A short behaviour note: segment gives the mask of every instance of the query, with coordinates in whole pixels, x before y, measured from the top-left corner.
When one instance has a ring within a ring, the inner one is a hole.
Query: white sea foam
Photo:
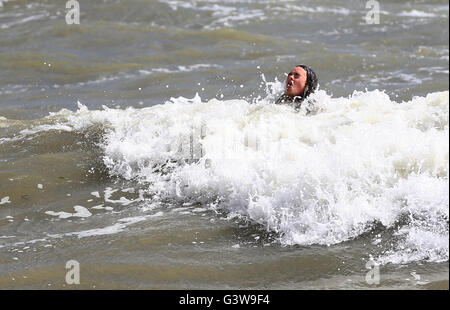
[[[42,13],[44,14],[39,14],[26,17],[18,20],[14,20],[13,22],[0,24],[0,29],[7,29],[12,27],[18,25],[24,24],[32,21],[41,20],[48,17],[50,14],[47,12]]]
[[[117,200],[110,199],[112,195],[113,194],[119,190],[117,189],[112,189],[108,187],[108,188],[105,189],[104,194],[104,201],[110,203],[116,204],[120,204],[124,206],[126,206],[133,203],[142,201],[144,200],[143,196],[143,192],[141,189],[139,192],[139,197],[135,199],[131,200],[128,199],[124,197],[120,197],[120,198],[121,199]]]
[[[122,231],[128,226],[138,222],[143,221],[147,218],[145,217],[133,217],[131,218],[124,218],[119,220],[119,222],[113,225],[102,228],[88,230],[77,232],[65,234],[66,235],[74,235],[78,237],[79,238],[83,238],[87,237],[105,235],[116,234]]]
[[[402,12],[398,14],[398,16],[413,17],[418,17],[425,18],[436,17],[437,15],[433,13],[423,12],[425,11],[414,10],[410,10],[412,11],[402,11]]]
[[[104,210],[111,211],[114,209],[111,207],[105,207],[102,205],[104,204],[92,207],[92,209]]]
[[[260,9],[256,9],[244,4],[249,4],[252,2],[246,1],[228,1],[218,4],[217,1],[203,1],[199,2],[195,1],[190,2],[174,0],[170,0],[162,2],[169,6],[173,10],[183,9],[204,12],[210,12],[213,18],[211,23],[204,26],[205,29],[216,29],[224,27],[231,27],[237,23],[248,23],[249,20],[254,19],[263,20],[267,18],[266,13]]]
[[[82,218],[89,217],[93,214],[84,207],[80,206],[74,206],[75,213],[62,212],[48,211],[47,211],[44,213],[52,216],[56,216],[62,219],[73,217],[80,217]]]
[[[331,13],[343,15],[348,15],[352,12],[349,9],[341,7],[342,8],[336,7],[338,8],[328,7],[322,7],[318,6],[310,7],[288,4],[283,7],[279,8],[277,8],[283,10],[304,12],[311,13]]]
[[[79,238],[83,238],[97,236],[116,234],[121,232],[127,227],[134,224],[145,220],[149,218],[157,216],[161,216],[162,212],[153,215],[132,217],[123,218],[118,220],[117,223],[101,228],[97,228],[80,231],[76,232],[72,232],[60,234],[47,234],[46,238],[44,238],[23,242],[18,242],[12,245],[15,246],[33,243],[40,242],[49,242],[48,238],[57,239],[61,239],[59,238],[74,236]]]
[[[25,129],[21,131],[20,130],[20,134],[24,136],[29,135],[35,134],[35,133],[48,131],[53,130],[65,131],[69,132],[72,131],[72,127],[70,126],[60,124],[50,125],[46,124],[44,125],[40,125],[35,127],[31,129]]]
[[[91,192],[91,195],[96,196],[94,197],[100,198],[100,195],[98,191],[94,191],[96,192]]]
[[[149,75],[155,73],[153,72],[161,73],[165,73],[169,74],[171,73],[188,72],[197,71],[201,69],[208,68],[222,68],[222,66],[214,64],[193,64],[195,65],[185,66],[179,66],[178,65],[176,69],[160,68],[152,68],[151,71],[145,70],[139,70],[139,73],[143,75]]]
[[[142,109],[108,109],[92,111],[80,104],[77,112],[63,110],[51,116],[61,118],[62,125],[78,130],[100,123],[108,129],[103,141],[104,161],[111,174],[140,181],[154,198],[199,204],[204,208],[224,211],[230,217],[242,217],[278,233],[282,244],[335,244],[357,237],[371,229],[377,223],[396,230],[395,241],[382,239],[376,243],[391,242],[392,246],[377,258],[384,263],[397,263],[417,260],[448,261],[448,218],[449,196],[448,186],[449,156],[448,125],[449,91],[433,93],[404,102],[394,102],[382,91],[356,92],[348,98],[333,98],[319,90],[313,97],[315,103],[297,112],[290,106],[272,104],[266,97],[252,104],[244,100],[211,100],[204,103],[198,95],[191,99],[181,97],[172,99],[164,104]],[[116,201],[110,197],[119,190],[106,189],[104,194],[106,203],[118,203],[124,206],[143,200],[143,193],[133,200],[122,197]],[[268,91],[273,93],[282,87],[281,83],[267,83]]]
[[[10,199],[9,201],[9,196],[5,196],[7,197],[3,197],[0,201],[0,205],[7,204],[7,203],[11,203]]]

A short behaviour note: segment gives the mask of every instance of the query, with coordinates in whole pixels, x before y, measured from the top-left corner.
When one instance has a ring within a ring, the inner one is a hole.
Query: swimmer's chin
[[[295,93],[294,95],[291,91],[287,90],[286,90],[284,94],[286,96],[290,97],[291,99],[295,97]]]

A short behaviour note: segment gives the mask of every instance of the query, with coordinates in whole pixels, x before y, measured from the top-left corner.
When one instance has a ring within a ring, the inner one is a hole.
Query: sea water
[[[73,259],[81,265],[81,288],[210,289],[254,288],[269,289],[448,288],[449,135],[448,130],[448,2],[381,2],[380,25],[369,25],[364,21],[367,11],[363,2],[301,1],[140,1],[80,3],[80,25],[65,24],[65,2],[0,1],[0,288],[67,288],[65,263]],[[319,90],[299,109],[274,103],[284,88],[285,73],[299,63],[309,64],[319,74]],[[380,283],[374,285],[366,281],[368,261],[379,265]]]

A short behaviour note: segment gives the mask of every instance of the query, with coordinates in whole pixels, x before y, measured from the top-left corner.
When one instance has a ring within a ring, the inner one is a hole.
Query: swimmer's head
[[[291,98],[298,97],[306,98],[317,89],[318,79],[316,73],[309,67],[305,65],[298,65],[290,71],[286,80],[286,87],[285,94]]]

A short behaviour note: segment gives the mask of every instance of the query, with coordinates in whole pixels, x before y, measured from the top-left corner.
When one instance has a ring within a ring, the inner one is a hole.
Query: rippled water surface
[[[366,24],[366,1],[222,0],[152,0],[80,1],[80,25],[66,25],[66,1],[0,0],[0,289],[50,289],[73,288],[65,283],[67,260],[80,262],[81,280],[77,288],[94,289],[348,289],[386,288],[403,289],[448,289],[449,201],[449,80],[448,1],[380,1],[380,24]],[[272,104],[282,92],[286,73],[299,63],[309,64],[318,74],[320,86],[309,106],[296,111],[291,107]],[[366,280],[368,261],[379,265],[380,283],[373,286]]]

